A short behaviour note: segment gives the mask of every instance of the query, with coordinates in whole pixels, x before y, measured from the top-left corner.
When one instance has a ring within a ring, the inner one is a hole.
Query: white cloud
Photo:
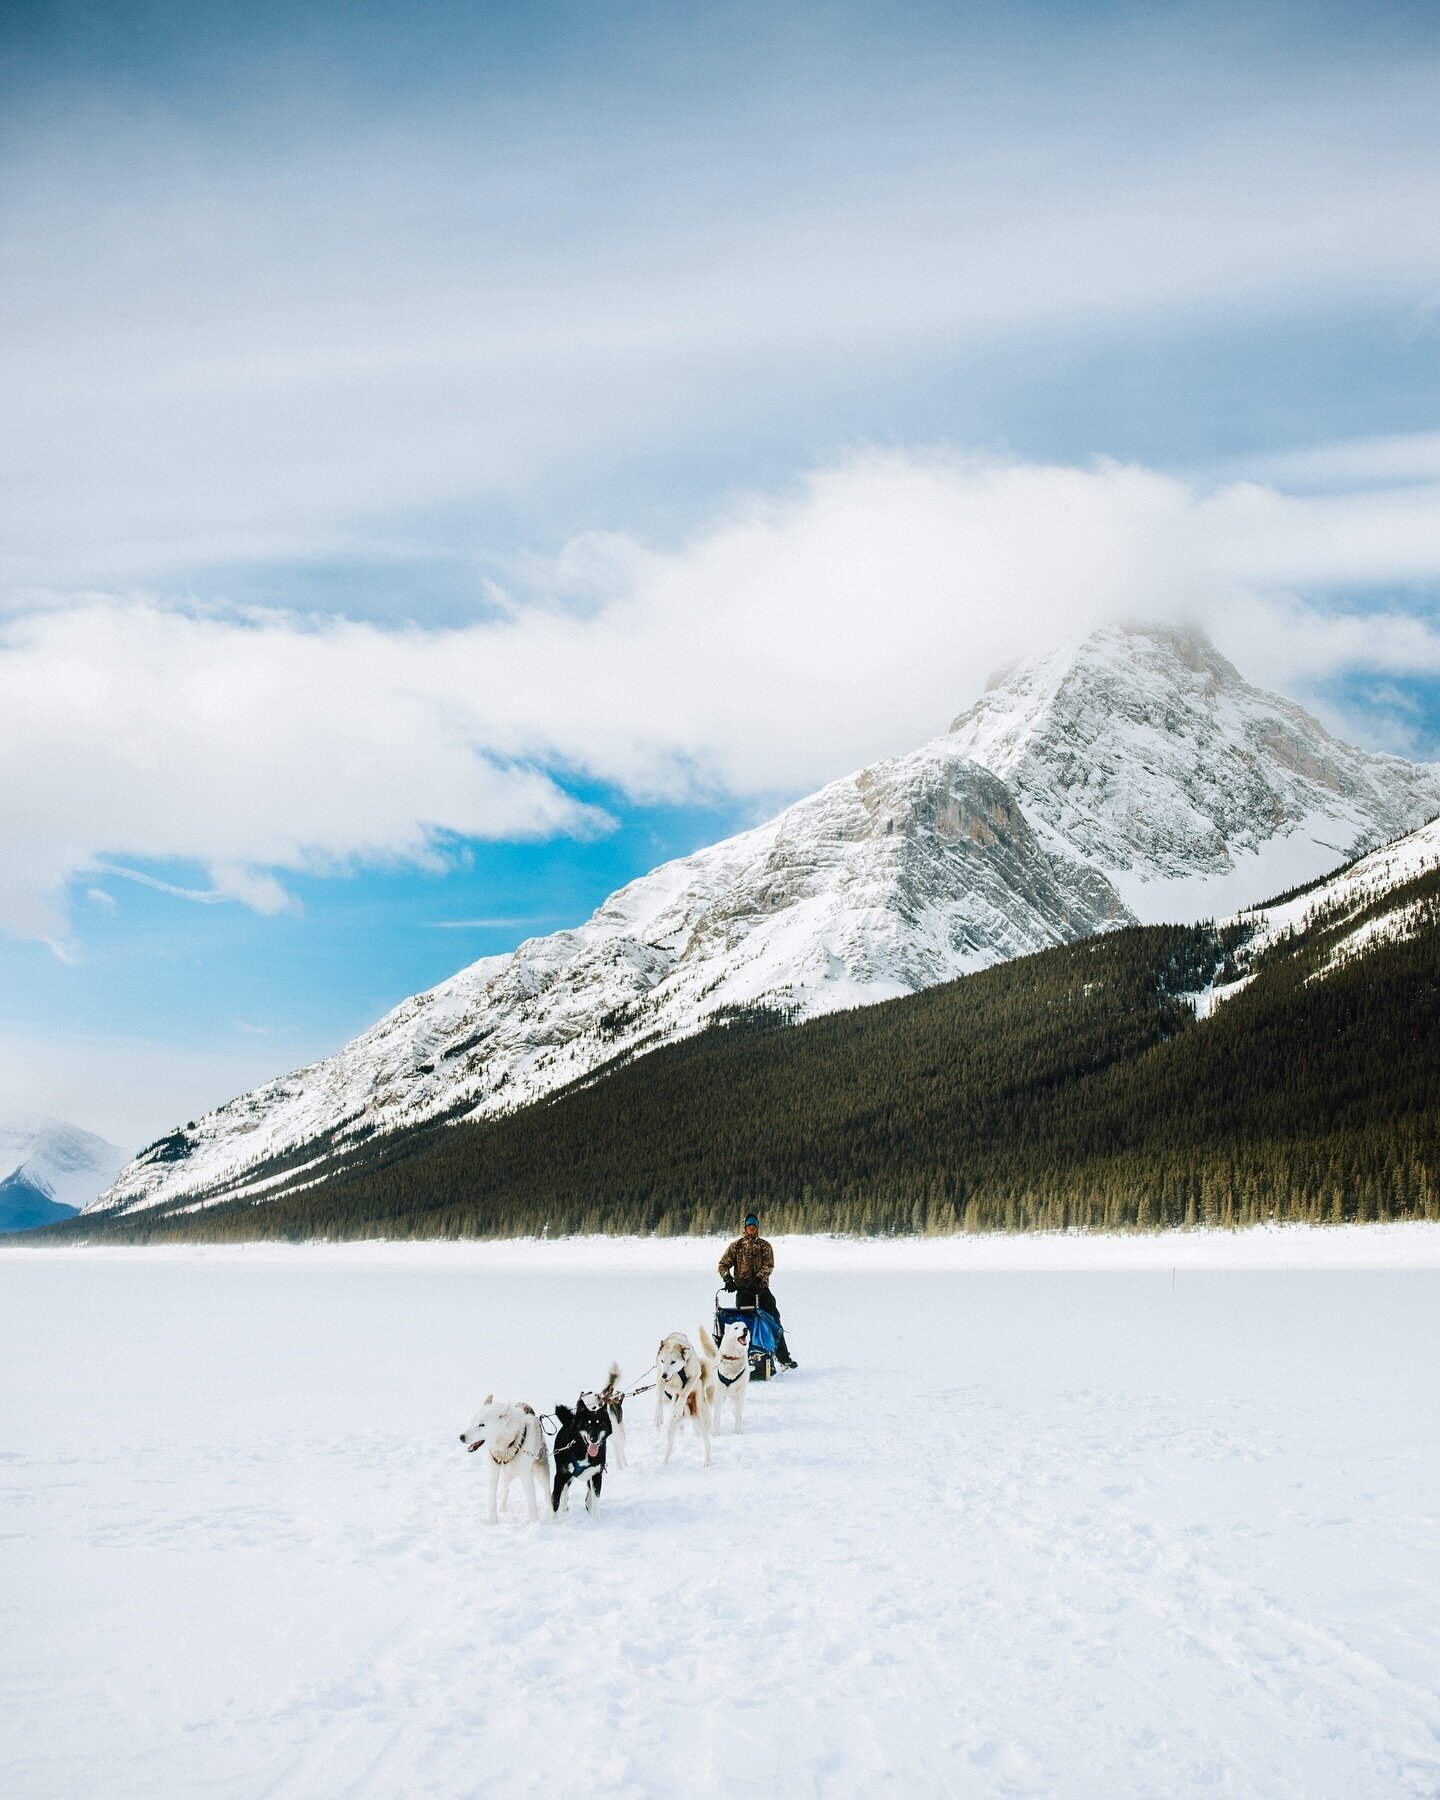
[[[145,601],[92,599],[13,618],[0,627],[0,812],[5,825],[0,859],[0,916],[11,928],[49,937],[61,934],[60,891],[67,876],[124,858],[200,860],[208,867],[213,891],[269,912],[287,904],[273,870],[338,868],[351,859],[438,861],[437,833],[513,837],[603,828],[603,816],[571,799],[544,773],[496,758],[479,709],[445,669],[446,642],[419,632],[387,634],[335,620],[319,626],[276,615],[240,620],[177,613]]]
[[[1412,585],[1434,582],[1440,559],[1440,478],[1397,485],[1304,495],[1282,492],[1274,486],[1244,483],[1223,489],[1202,504],[1200,523],[1217,569],[1243,581],[1320,590],[1373,584]]]
[[[1251,461],[1248,473],[1261,480],[1288,488],[1322,488],[1371,487],[1384,482],[1440,482],[1440,430],[1350,440],[1310,447]]]
[[[211,872],[197,898],[231,897],[264,911],[285,905],[284,871],[340,869],[358,860],[436,861],[449,834],[497,838],[595,829],[604,822],[562,788],[577,773],[642,798],[793,793],[941,730],[997,664],[1114,617],[1199,618],[1252,677],[1291,688],[1346,672],[1440,673],[1440,634],[1426,615],[1397,609],[1364,615],[1299,597],[1333,582],[1440,579],[1440,490],[1293,497],[1249,482],[1206,494],[1142,467],[1055,467],[937,453],[865,454],[811,474],[784,498],[753,498],[686,545],[662,552],[617,534],[577,541],[492,619],[457,629],[421,630],[265,613],[233,617],[168,608],[153,599],[94,598],[24,614],[0,627],[0,916],[11,930],[60,937],[63,884],[87,869],[133,875],[118,859],[192,858]]]

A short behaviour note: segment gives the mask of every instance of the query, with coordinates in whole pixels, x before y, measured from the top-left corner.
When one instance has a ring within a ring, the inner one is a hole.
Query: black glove
[[[735,1292],[735,1282],[733,1276],[726,1276],[723,1284],[725,1291],[732,1293]]]

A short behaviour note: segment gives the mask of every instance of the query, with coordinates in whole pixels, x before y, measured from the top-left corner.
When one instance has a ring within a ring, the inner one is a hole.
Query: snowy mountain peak
[[[1314,878],[1371,845],[1409,829],[1440,806],[1440,770],[1345,745],[1294,702],[1252,686],[1197,629],[1109,625],[1065,650],[1007,671],[950,728],[954,746],[1008,781],[1046,844],[1100,866],[1139,918],[1193,917],[1208,910],[1225,911]]]
[[[981,698],[952,722],[950,733],[963,739],[970,754],[1004,776],[1032,743],[1057,721],[1087,707],[1097,694],[1130,694],[1128,709],[1143,716],[1157,708],[1201,704],[1223,688],[1246,688],[1243,678],[1199,629],[1139,624],[1104,626],[1036,658],[1009,665],[992,676]]]
[[[616,891],[586,922],[477,963],[403,1004],[332,1058],[260,1088],[142,1152],[98,1205],[130,1209],[172,1200],[258,1197],[304,1177],[360,1133],[507,1110],[748,1007],[778,1008],[797,1018],[892,998],[994,963],[1145,917],[1212,917],[1297,885],[1440,810],[1440,772],[1341,745],[1296,705],[1252,687],[1197,633],[1145,627],[1104,629],[1055,656],[1011,670],[939,739],[831,783],[759,827],[666,865]]]

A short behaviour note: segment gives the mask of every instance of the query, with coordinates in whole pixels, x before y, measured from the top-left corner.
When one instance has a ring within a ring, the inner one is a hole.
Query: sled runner
[[[743,1288],[732,1294],[722,1288],[716,1295],[714,1333],[716,1343],[720,1341],[728,1324],[738,1319],[748,1327],[750,1334],[750,1371],[752,1380],[768,1380],[774,1375],[776,1367],[775,1354],[779,1336],[779,1326],[775,1318],[757,1304],[753,1293]]]

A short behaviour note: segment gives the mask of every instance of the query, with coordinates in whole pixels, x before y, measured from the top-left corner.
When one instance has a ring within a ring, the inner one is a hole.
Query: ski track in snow
[[[743,1437],[719,1433],[710,1470],[687,1435],[665,1469],[646,1394],[628,1408],[630,1469],[609,1475],[601,1517],[528,1526],[518,1492],[496,1529],[481,1523],[483,1472],[456,1436],[488,1389],[548,1408],[601,1378],[612,1354],[636,1383],[664,1330],[694,1330],[710,1309],[709,1243],[604,1246],[489,1246],[0,1255],[0,1357],[25,1373],[0,1403],[0,1793],[18,1798],[222,1795],[236,1800],[581,1793],[610,1796],[1245,1796],[1305,1800],[1440,1794],[1440,1424],[1432,1392],[1440,1338],[1440,1231],[1231,1238],[1211,1269],[1196,1241],[1150,1240],[1128,1268],[1096,1267],[1093,1241],[1053,1242],[1026,1266],[920,1266],[924,1245],[866,1247],[780,1243],[776,1284],[802,1370],[751,1392]],[[1377,1241],[1413,1267],[1284,1267],[1318,1242],[1321,1263],[1375,1261]]]

